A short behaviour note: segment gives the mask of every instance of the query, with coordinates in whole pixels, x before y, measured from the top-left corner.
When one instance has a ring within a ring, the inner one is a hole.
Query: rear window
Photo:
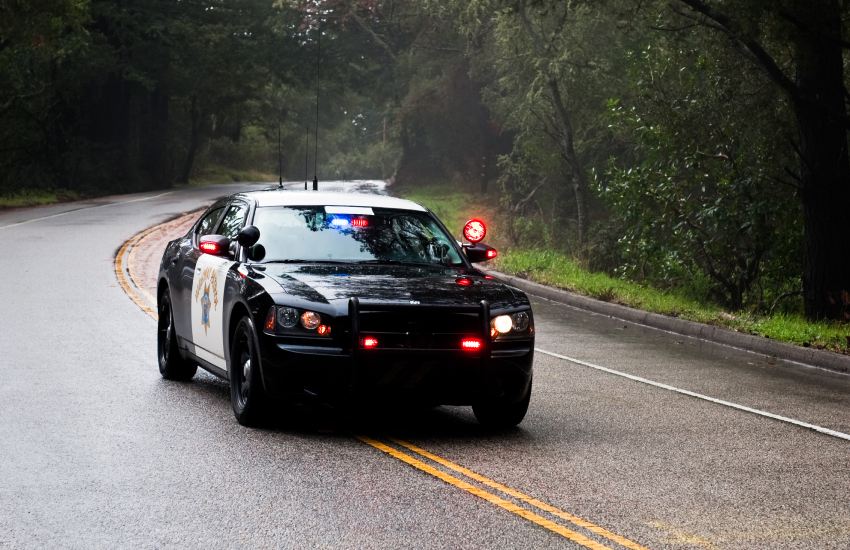
[[[400,263],[447,265],[462,265],[462,261],[452,237],[446,234],[430,214],[423,212],[355,207],[265,207],[257,208],[253,223],[261,232],[259,243],[265,250],[263,262],[331,261],[335,262]]]

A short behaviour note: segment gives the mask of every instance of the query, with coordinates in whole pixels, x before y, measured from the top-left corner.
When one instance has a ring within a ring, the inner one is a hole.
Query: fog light
[[[507,333],[511,331],[513,327],[513,321],[509,315],[499,315],[493,319],[492,326],[494,328],[500,333],[503,334]]]

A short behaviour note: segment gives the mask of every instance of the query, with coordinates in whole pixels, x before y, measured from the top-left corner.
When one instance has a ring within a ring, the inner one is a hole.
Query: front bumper
[[[344,341],[331,342],[327,341],[306,342],[266,335],[261,338],[262,372],[265,389],[272,394],[300,394],[305,392],[331,399],[346,398],[361,398],[425,402],[431,404],[470,405],[480,400],[498,398],[507,401],[519,401],[526,395],[532,376],[534,345],[533,338],[512,342],[507,346],[489,341],[489,309],[486,303],[480,305],[481,325],[480,334],[486,345],[479,351],[432,349],[360,349],[358,323],[359,303],[353,298],[348,317],[343,323],[351,327]],[[392,305],[366,305],[372,312],[377,306],[384,311]]]

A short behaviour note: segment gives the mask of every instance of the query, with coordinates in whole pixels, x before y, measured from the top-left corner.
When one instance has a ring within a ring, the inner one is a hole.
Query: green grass
[[[498,210],[495,206],[487,203],[482,203],[475,194],[461,190],[453,186],[430,186],[414,188],[402,187],[389,189],[391,193],[413,201],[427,207],[441,220],[454,235],[459,236],[466,221],[473,217],[480,218],[487,222],[488,234],[498,235],[499,225],[494,213]],[[493,241],[488,236],[487,241],[498,244],[499,241]]]
[[[210,184],[252,181],[261,182],[275,182],[279,180],[277,175],[256,170],[246,169],[235,169],[219,165],[211,164],[195,171],[194,175],[190,179],[190,186],[200,186]]]
[[[35,206],[45,205],[75,200],[81,198],[79,194],[72,191],[58,189],[60,190],[24,190],[6,194],[0,194],[0,208],[11,208]]]
[[[845,353],[850,353],[850,324],[834,322],[811,322],[800,316],[782,314],[769,316],[727,311],[715,304],[696,301],[683,291],[658,289],[603,274],[588,271],[567,255],[556,251],[531,248],[514,247],[500,250],[500,257],[489,266],[502,272],[605,301],[766,337],[779,341]],[[396,188],[391,191],[398,195],[420,203],[432,210],[456,235],[468,217],[479,216],[490,221],[488,243],[499,244],[497,208],[493,203],[482,204],[481,196],[446,185],[422,188]]]

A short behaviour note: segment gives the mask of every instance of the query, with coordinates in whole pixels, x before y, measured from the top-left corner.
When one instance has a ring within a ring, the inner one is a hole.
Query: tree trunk
[[[578,241],[579,257],[584,259],[586,255],[588,217],[587,212],[587,180],[584,168],[575,150],[574,141],[574,133],[569,112],[566,107],[557,80],[551,78],[548,83],[561,133],[561,154],[569,169],[572,182],[573,193],[576,205],[578,233]]]
[[[796,83],[800,93],[793,103],[799,129],[801,192],[804,216],[805,262],[803,281],[805,312],[808,318],[846,319],[850,308],[850,217],[850,162],[847,139],[847,113],[844,96],[842,47],[838,39],[841,35],[840,9],[836,0],[831,0],[815,10],[799,1],[797,12],[802,27],[795,39]]]
[[[200,141],[200,130],[201,118],[199,110],[197,106],[197,97],[192,95],[190,111],[190,137],[185,161],[180,180],[183,183],[188,183],[194,162],[195,157]]]

